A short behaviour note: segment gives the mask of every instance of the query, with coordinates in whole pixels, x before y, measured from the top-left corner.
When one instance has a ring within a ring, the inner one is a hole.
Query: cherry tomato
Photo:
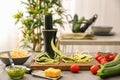
[[[79,65],[78,64],[74,64],[70,66],[70,71],[74,73],[78,73],[80,69]]]
[[[114,55],[110,55],[109,58],[110,61],[114,60],[115,56]]]
[[[118,53],[114,53],[113,56],[116,57]]]
[[[105,58],[109,59],[110,54],[109,53],[105,53],[104,56]]]
[[[100,60],[100,64],[104,64],[108,62],[105,58],[104,58]]]
[[[95,54],[95,58],[97,61],[98,57],[100,57],[101,56],[99,52]]]
[[[90,67],[90,70],[92,74],[96,74],[99,69],[99,66],[98,65],[94,65]]]
[[[96,59],[100,62],[102,58],[103,59],[105,57],[101,56]]]

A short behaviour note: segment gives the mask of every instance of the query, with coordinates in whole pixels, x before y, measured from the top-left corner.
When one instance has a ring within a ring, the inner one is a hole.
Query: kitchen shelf
[[[96,36],[96,39],[94,40],[76,40],[64,39],[60,39],[60,45],[120,45],[120,34],[116,34],[113,36]]]
[[[72,44],[72,49],[74,45],[78,45],[76,46],[81,45],[85,45],[94,46],[92,45],[97,46],[101,45],[104,46],[108,45],[111,46],[120,46],[120,34],[117,33],[112,36],[96,36],[96,39],[94,40],[79,40],[65,39],[60,39],[60,48],[62,45],[62,51],[63,49],[65,53],[66,46],[71,46]]]

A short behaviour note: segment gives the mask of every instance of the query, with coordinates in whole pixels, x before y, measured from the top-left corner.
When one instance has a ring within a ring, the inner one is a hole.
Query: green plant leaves
[[[32,50],[36,50],[35,49],[37,43],[42,44],[41,41],[42,43],[43,38],[40,36],[42,35],[41,32],[41,28],[44,27],[44,15],[49,13],[52,14],[53,18],[57,16],[57,18],[53,19],[53,23],[54,27],[56,25],[60,25],[62,28],[64,23],[63,18],[64,15],[65,17],[65,10],[62,6],[62,0],[25,0],[27,1],[22,0],[21,3],[22,4],[24,5],[26,10],[24,11],[26,12],[22,12],[18,10],[18,12],[17,13],[13,15],[13,19],[14,17],[16,21],[15,20],[15,24],[20,23],[23,25],[19,27],[21,28],[20,29],[22,32],[23,36],[23,40],[21,41],[22,45],[22,47],[26,47],[31,46],[30,42],[31,43],[33,44],[32,49]]]

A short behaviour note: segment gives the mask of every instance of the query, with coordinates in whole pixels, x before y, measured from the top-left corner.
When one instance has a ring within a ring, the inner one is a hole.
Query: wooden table
[[[62,75],[63,77],[59,80],[102,80],[104,79],[102,79],[98,76],[94,75],[89,71],[79,71],[79,73],[73,73],[69,71],[62,71]],[[1,68],[0,71],[0,80],[11,80],[7,74],[6,75],[5,69],[4,71],[5,66]],[[24,79],[19,79],[22,80],[46,80],[48,79],[44,79],[37,77],[35,77],[29,74],[25,74],[23,78]],[[115,76],[117,77],[113,77],[105,79],[104,80],[120,80],[120,76]],[[32,58],[28,59],[28,61],[24,64],[28,66],[29,66],[30,63]],[[0,60],[0,66],[3,65],[4,65]]]

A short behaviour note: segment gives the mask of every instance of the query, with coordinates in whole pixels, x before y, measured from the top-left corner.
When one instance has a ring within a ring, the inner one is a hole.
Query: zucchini
[[[74,24],[73,28],[73,32],[79,32],[80,26],[81,25],[77,23],[75,24]]]
[[[73,22],[76,23],[78,22],[78,15],[76,14],[75,13]]]
[[[74,16],[73,22],[72,31],[76,33],[80,32],[80,27],[83,22],[85,19],[85,17],[80,17],[82,18],[78,19],[78,15],[76,13]]]
[[[80,27],[83,22],[85,19],[85,17],[81,17],[78,21],[78,15],[76,14],[74,15],[73,24],[72,31],[78,33],[76,32],[80,32]]]
[[[85,17],[81,17],[78,21],[79,24],[83,24],[82,23],[85,19]]]
[[[120,64],[120,54],[118,54],[113,61],[107,62],[109,63],[104,64],[104,67],[110,67]]]
[[[78,23],[78,16],[79,15],[75,14],[73,19],[73,23],[72,30],[73,32],[77,32],[78,29],[79,31],[79,27],[80,27]]]
[[[61,57],[62,55],[61,56],[62,52],[55,46],[54,41],[52,38],[51,42],[51,46],[54,52],[54,59],[57,58],[59,57],[57,56]]]
[[[101,78],[105,78],[118,75],[120,74],[120,64],[110,67],[103,67],[97,71],[97,75],[101,77]]]
[[[62,56],[62,61],[65,61],[63,62],[68,63],[74,62],[76,61],[72,58],[66,56]]]

